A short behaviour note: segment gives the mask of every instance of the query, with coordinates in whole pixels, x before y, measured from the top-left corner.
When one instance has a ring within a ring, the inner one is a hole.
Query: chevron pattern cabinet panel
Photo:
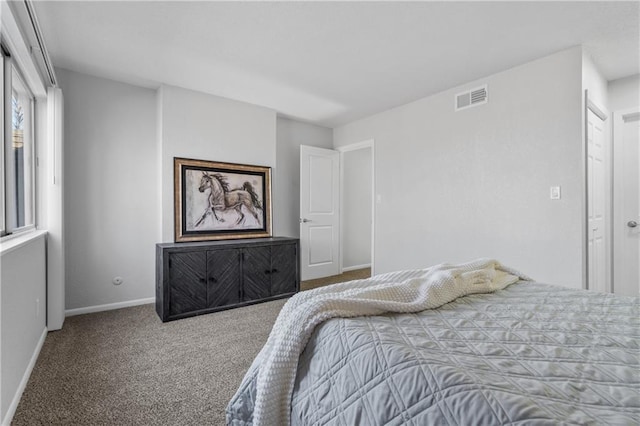
[[[206,271],[204,262],[205,258],[205,253],[201,252],[192,252],[188,253],[175,253],[170,256],[170,297],[172,302],[170,308],[171,315],[187,311],[192,311],[206,308],[207,299],[206,295],[205,278]]]
[[[212,308],[228,305],[236,304],[241,301],[241,249],[223,249],[207,251],[207,274],[208,278],[207,293],[207,307]]]
[[[290,296],[299,291],[300,274],[299,265],[299,243],[297,239],[282,237],[246,240],[233,240],[195,243],[164,243],[156,245],[156,311],[162,321],[168,321]]]
[[[271,296],[271,246],[264,246],[262,247],[255,247],[249,250],[245,250],[244,254],[243,271],[244,278],[243,287],[243,295],[244,300],[252,300],[265,298]]]
[[[272,261],[271,284],[271,295],[275,295],[295,292],[298,284],[297,269],[296,260],[297,262],[296,251],[296,246],[292,244],[287,245],[272,246],[271,263]]]

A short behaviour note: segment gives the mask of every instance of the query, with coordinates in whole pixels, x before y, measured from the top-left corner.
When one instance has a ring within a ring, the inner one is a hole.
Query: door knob
[[[638,222],[637,222],[633,220],[632,220],[628,222],[627,221],[627,226],[631,228],[634,228],[638,226]]]
[[[306,223],[311,221],[311,220],[304,218],[300,218],[300,223]]]

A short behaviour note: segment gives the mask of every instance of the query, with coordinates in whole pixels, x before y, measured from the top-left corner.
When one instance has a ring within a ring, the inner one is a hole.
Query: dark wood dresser
[[[299,291],[300,278],[299,259],[299,240],[293,238],[276,237],[268,238],[188,243],[162,243],[156,245],[156,311],[163,322],[290,296]]]

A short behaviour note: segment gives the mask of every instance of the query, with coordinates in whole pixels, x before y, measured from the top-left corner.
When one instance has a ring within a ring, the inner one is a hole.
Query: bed
[[[516,273],[517,278],[500,289],[458,297],[436,308],[406,313],[385,313],[347,318],[336,317],[319,322],[304,340],[303,349],[296,360],[290,393],[285,391],[287,422],[263,416],[255,422],[254,411],[261,397],[264,405],[279,403],[260,393],[259,378],[268,350],[263,349],[227,408],[227,423],[233,425],[268,424],[316,425],[541,424],[640,424],[640,299],[571,289],[534,282]],[[398,275],[388,274],[382,281],[398,281]],[[403,277],[424,273],[424,271],[405,271]],[[355,283],[360,288],[371,283]]]

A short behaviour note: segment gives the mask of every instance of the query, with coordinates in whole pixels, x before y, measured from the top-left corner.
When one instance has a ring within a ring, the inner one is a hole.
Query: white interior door
[[[340,274],[340,264],[339,249],[340,240],[339,169],[339,153],[336,151],[302,145],[301,149],[300,166],[300,233],[301,255],[301,280],[307,280]]]
[[[607,292],[606,275],[606,255],[607,251],[605,238],[606,234],[605,223],[606,206],[605,195],[606,176],[605,147],[605,132],[603,120],[588,109],[587,142],[587,188],[588,210],[588,276],[587,289],[602,292]]]
[[[614,235],[613,270],[613,289],[616,294],[638,296],[640,291],[640,109],[631,110],[614,113],[614,195],[613,206],[614,210],[613,231]]]

